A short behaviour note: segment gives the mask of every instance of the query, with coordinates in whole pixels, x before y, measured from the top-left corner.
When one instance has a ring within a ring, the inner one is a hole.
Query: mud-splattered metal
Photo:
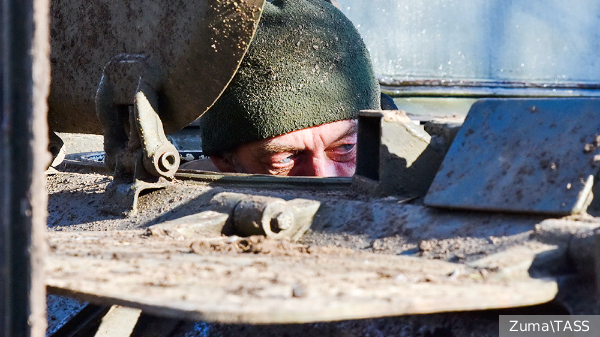
[[[479,210],[538,213],[562,215],[574,214],[585,210],[599,162],[600,135],[600,99],[485,99],[474,104],[443,162],[425,199],[426,204],[432,206]]]
[[[159,114],[167,133],[183,128],[203,114],[219,96],[233,76],[256,30],[264,0],[223,0],[207,1],[179,0],[167,2],[144,0],[134,2],[119,0],[109,2],[100,0],[78,1],[55,0],[51,2],[51,53],[52,81],[49,102],[49,126],[52,131],[102,134],[102,128],[97,117],[94,99],[104,68],[114,56],[121,54],[141,54],[147,56],[147,62],[158,75]]]

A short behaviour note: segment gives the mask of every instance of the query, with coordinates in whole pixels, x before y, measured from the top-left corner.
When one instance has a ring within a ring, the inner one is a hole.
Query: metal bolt
[[[277,232],[285,230],[291,228],[293,224],[293,219],[290,212],[278,212],[272,219],[270,223],[272,232]]]

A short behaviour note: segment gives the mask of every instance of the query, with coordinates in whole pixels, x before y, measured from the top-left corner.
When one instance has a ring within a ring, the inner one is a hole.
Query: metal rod
[[[45,316],[45,290],[42,272],[42,258],[45,249],[43,240],[47,202],[44,173],[48,159],[47,146],[46,101],[49,84],[48,0],[1,0],[1,56],[0,63],[2,83],[0,146],[0,243],[0,269],[2,274],[0,278],[0,336],[44,336],[46,323]]]
[[[530,87],[532,88],[517,87],[481,86],[482,87],[468,86],[393,86],[381,85],[382,92],[394,97],[446,97],[469,98],[500,97],[538,97],[542,98],[565,97],[596,97],[600,96],[600,90],[596,89],[582,88],[550,88]]]

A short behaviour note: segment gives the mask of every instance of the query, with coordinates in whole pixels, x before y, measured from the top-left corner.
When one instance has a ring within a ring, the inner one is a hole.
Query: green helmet
[[[361,109],[380,109],[380,92],[365,45],[354,26],[337,8],[323,0],[274,0],[265,4],[259,26],[239,69],[227,88],[205,115],[200,118],[200,125],[203,148],[205,155],[213,155],[233,150],[242,144],[276,136],[302,129],[336,121],[356,118]]]

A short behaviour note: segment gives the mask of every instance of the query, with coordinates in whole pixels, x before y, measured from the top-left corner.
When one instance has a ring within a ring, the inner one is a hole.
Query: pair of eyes
[[[333,160],[340,161],[346,161],[345,157],[350,153],[352,153],[355,148],[356,144],[353,143],[349,144],[344,144],[337,146],[330,150],[327,150],[328,154]],[[300,155],[301,152],[295,152],[284,158],[276,162],[276,164],[288,164],[292,162],[296,158]]]

